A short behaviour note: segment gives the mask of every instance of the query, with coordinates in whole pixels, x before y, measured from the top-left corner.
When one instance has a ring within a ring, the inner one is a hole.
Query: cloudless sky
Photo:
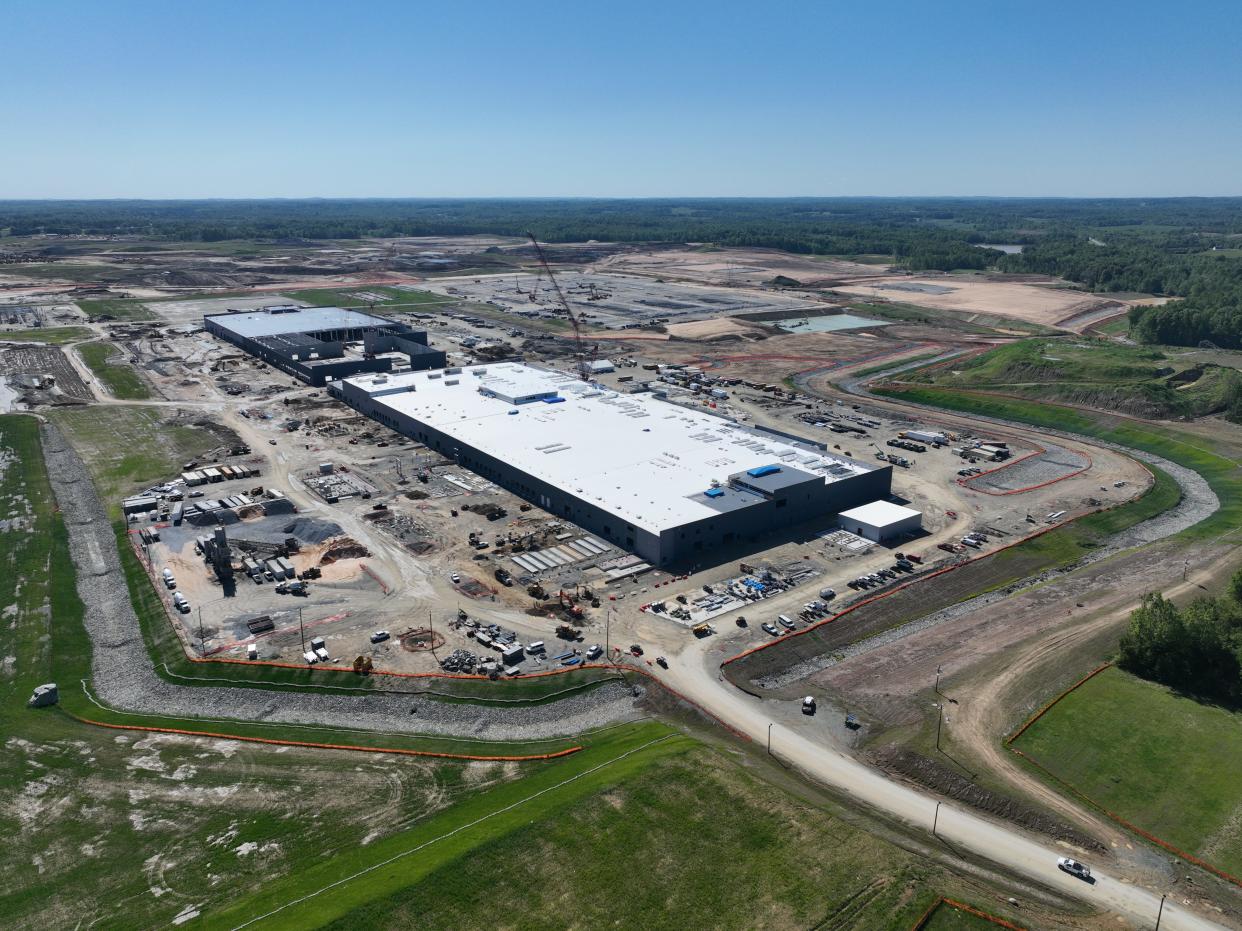
[[[647,2],[643,0],[508,0],[501,2],[214,0],[4,0],[0,25],[0,197],[922,195],[1242,195],[1242,4],[1234,0],[1078,0],[1071,2],[916,0]]]

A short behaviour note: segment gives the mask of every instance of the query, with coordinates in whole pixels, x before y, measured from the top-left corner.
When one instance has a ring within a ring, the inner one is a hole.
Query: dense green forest
[[[1181,609],[1158,594],[1147,595],[1132,614],[1129,627],[1120,644],[1119,665],[1131,672],[1195,696],[1235,707],[1242,705],[1242,574],[1242,569],[1233,575],[1227,593],[1218,598],[1200,598]]]
[[[1137,312],[1132,319],[1133,332],[1142,341],[1193,345],[1203,340],[1239,349],[1242,296],[1242,198],[1090,199],[1024,198],[731,198],[727,199],[375,199],[161,201],[0,201],[0,235],[23,236],[44,233],[97,236],[126,235],[181,242],[238,240],[291,241],[377,237],[488,234],[519,237],[530,228],[547,242],[699,242],[730,246],[767,247],[808,254],[881,256],[912,271],[988,269],[1059,276],[1099,292],[1146,292],[1186,299],[1159,310]],[[1024,246],[1018,255],[984,247],[988,243]]]

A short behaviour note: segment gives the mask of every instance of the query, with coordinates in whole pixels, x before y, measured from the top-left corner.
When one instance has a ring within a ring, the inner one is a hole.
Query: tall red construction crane
[[[584,381],[589,381],[593,375],[591,367],[598,345],[588,351],[582,338],[579,318],[571,308],[534,233],[528,231],[527,235],[533,245],[540,263],[548,278],[563,312],[570,322],[576,347],[577,372]]]

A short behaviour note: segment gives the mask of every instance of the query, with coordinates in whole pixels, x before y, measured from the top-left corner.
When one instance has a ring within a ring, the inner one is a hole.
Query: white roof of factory
[[[313,332],[322,330],[391,325],[392,321],[357,311],[333,307],[313,307],[293,311],[273,312],[262,310],[210,315],[211,321],[245,337],[255,338],[293,333]]]
[[[887,501],[879,500],[840,513],[840,518],[880,528],[892,525],[913,517],[922,517],[921,512],[913,509],[891,503]]]
[[[391,408],[609,512],[624,521],[654,533],[720,513],[702,500],[691,499],[735,473],[772,464],[821,475],[829,482],[864,473],[873,468],[853,460],[792,445],[710,415],[665,402],[647,394],[622,394],[558,373],[512,362],[427,372],[358,376],[345,380]],[[514,404],[515,399],[550,395],[564,399],[553,404],[540,400]]]

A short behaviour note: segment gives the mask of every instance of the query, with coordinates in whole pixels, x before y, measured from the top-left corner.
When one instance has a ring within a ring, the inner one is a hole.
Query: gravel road
[[[77,570],[77,590],[85,605],[85,624],[92,643],[92,690],[98,701],[114,709],[134,713],[182,717],[315,725],[492,740],[563,737],[642,716],[632,690],[620,682],[607,683],[595,689],[542,705],[517,708],[496,708],[464,703],[446,703],[380,691],[364,695],[335,695],[225,687],[184,687],[158,677],[145,647],[120,564],[114,532],[91,479],[79,456],[54,425],[42,426],[42,443],[52,487],[68,531],[71,556]],[[61,683],[62,689],[81,687],[76,683]]]

